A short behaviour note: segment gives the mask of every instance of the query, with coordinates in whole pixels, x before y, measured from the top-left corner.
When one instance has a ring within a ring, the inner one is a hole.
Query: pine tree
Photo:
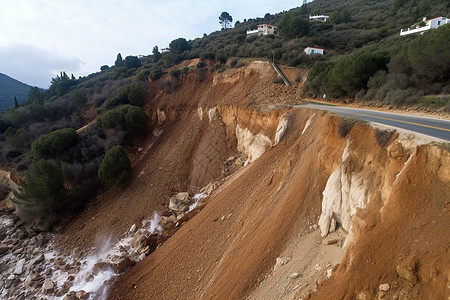
[[[14,96],[15,105],[15,109],[19,108],[19,104],[16,97]]]
[[[220,16],[219,17],[219,22],[224,30],[225,30],[230,27],[231,27],[232,17],[228,12],[222,12]]]
[[[153,57],[153,62],[157,62],[161,59],[162,55],[159,51],[158,46],[154,46],[152,51]]]

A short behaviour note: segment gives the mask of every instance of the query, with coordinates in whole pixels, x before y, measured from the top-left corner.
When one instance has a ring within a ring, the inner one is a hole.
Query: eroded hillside
[[[110,189],[66,226],[59,237],[57,245],[68,254],[76,247],[88,248],[100,243],[106,235],[117,239],[132,226],[150,218],[154,211],[173,221],[170,197],[187,191],[192,195],[209,185],[207,198],[202,199],[200,207],[169,225],[165,222],[169,238],[150,255],[120,276],[109,292],[110,299],[292,299],[312,297],[318,299],[374,299],[380,297],[407,299],[445,298],[449,296],[450,257],[448,253],[449,235],[450,153],[437,146],[417,144],[407,136],[395,134],[385,143],[370,125],[358,123],[343,130],[345,123],[340,117],[304,108],[291,109],[280,105],[300,100],[298,89],[272,83],[275,74],[269,64],[255,62],[245,68],[229,70],[223,73],[189,72],[174,88],[150,82],[150,96],[145,107],[152,120],[147,136],[128,149],[133,162],[134,177],[126,187]]]

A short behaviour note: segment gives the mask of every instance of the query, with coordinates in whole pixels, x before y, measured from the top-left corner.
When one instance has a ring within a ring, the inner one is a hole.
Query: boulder
[[[41,279],[40,275],[34,270],[32,270],[29,275],[29,278],[33,281],[35,281]]]
[[[83,290],[81,291],[76,292],[76,297],[81,300],[85,300],[89,299],[90,296],[91,295]]]
[[[399,263],[396,267],[397,274],[401,277],[409,281],[410,283],[415,284],[417,281],[416,270],[417,272],[417,261],[414,257],[410,257]]]
[[[140,233],[137,233],[132,239],[130,243],[130,245],[132,248],[136,248],[144,242],[146,238],[144,234]]]
[[[44,261],[44,254],[41,254],[31,260],[30,262],[30,266],[31,264],[32,266],[40,263]]]
[[[185,192],[181,192],[170,198],[169,209],[173,210],[177,210],[184,204],[188,204],[189,202],[189,193]]]
[[[9,228],[13,226],[14,224],[14,220],[9,218],[1,218],[0,220],[0,224],[4,226]]]
[[[174,227],[177,221],[177,220],[176,216],[172,215],[168,216],[165,216],[161,217],[161,220],[160,225],[165,229],[170,229]]]
[[[30,275],[28,275],[25,280],[24,283],[23,282],[25,288],[28,289],[32,286],[32,281],[33,281]]]
[[[9,246],[4,245],[0,245],[0,255],[2,255],[6,253],[10,248]]]
[[[127,257],[115,265],[114,270],[115,273],[117,274],[125,272],[127,269],[135,265],[135,262],[129,258]]]
[[[16,265],[13,273],[16,275],[19,275],[23,273],[24,271],[24,269],[25,259],[22,259],[18,261]]]
[[[69,290],[68,288],[64,288],[57,290],[55,294],[56,297],[61,297],[65,295]]]
[[[63,300],[79,300],[75,294],[75,292],[72,292],[70,293],[65,296],[64,296]]]
[[[20,248],[19,248],[13,251],[13,254],[16,255],[21,254],[24,250],[24,248],[22,247]]]
[[[94,265],[92,273],[95,275],[96,275],[101,272],[106,271],[107,271],[113,268],[112,264],[107,262],[99,262]]]
[[[390,285],[386,283],[385,284],[381,284],[379,285],[379,289],[380,291],[384,291],[385,292],[390,290]]]
[[[50,294],[54,292],[54,288],[55,288],[54,284],[50,279],[46,279],[43,284],[42,287],[42,293],[46,294]]]

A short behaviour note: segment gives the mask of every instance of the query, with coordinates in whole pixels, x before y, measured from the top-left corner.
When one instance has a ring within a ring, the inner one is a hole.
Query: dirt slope
[[[59,241],[62,248],[68,250],[76,246],[95,247],[97,237],[110,234],[116,239],[132,225],[150,217],[154,211],[167,212],[168,198],[178,192],[188,191],[192,194],[214,180],[222,185],[208,197],[205,206],[152,254],[122,275],[110,291],[110,299],[296,299],[311,296],[316,299],[374,299],[380,297],[407,299],[442,298],[449,296],[449,233],[450,154],[435,146],[419,146],[396,135],[385,145],[378,140],[374,129],[366,124],[356,124],[347,135],[339,132],[341,119],[323,112],[304,109],[281,109],[272,105],[300,100],[300,90],[272,83],[274,73],[269,64],[254,63],[245,68],[232,69],[222,73],[193,72],[184,77],[175,88],[160,83],[152,83],[146,109],[152,120],[147,137],[128,150],[133,160],[134,177],[126,188],[109,190],[64,229]],[[331,216],[337,223],[337,231],[321,239],[318,223],[324,218],[324,204],[330,196],[323,192],[334,184],[348,196],[341,198],[342,211],[334,210]],[[254,154],[263,149],[267,151],[258,158],[236,172],[226,163],[229,157],[239,157],[238,148]],[[281,141],[275,144],[284,120],[288,126]],[[379,284],[389,283],[389,290],[379,292]],[[331,182],[338,170],[340,182]],[[341,248],[347,237],[347,251]],[[336,239],[333,245],[323,244]]]

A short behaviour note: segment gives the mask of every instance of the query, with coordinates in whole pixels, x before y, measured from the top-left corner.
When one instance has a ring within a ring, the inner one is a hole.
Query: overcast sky
[[[156,44],[160,49],[166,47],[173,40],[180,37],[190,40],[220,29],[217,17],[224,11],[230,12],[234,22],[250,18],[262,17],[267,13],[276,13],[302,5],[302,1],[237,0],[220,1],[214,0],[87,0],[0,0],[0,72],[31,85],[45,88],[49,86],[51,78],[56,76],[61,71],[72,73],[77,77],[99,71],[100,65],[113,65],[118,52],[124,57],[131,55],[149,55]]]

